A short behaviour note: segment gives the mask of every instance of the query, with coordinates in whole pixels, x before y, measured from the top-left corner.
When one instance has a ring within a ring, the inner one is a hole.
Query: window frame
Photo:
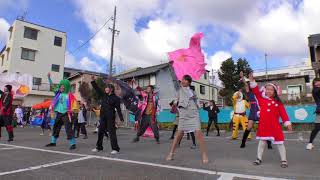
[[[63,39],[63,38],[58,36],[54,36],[54,46],[61,47],[62,47]],[[59,41],[55,41],[58,39],[60,40],[60,42],[60,44],[56,44],[56,42],[59,42]]]
[[[52,72],[56,72],[60,72],[60,65],[54,64],[52,64],[51,69]],[[57,71],[54,69],[54,66],[58,67]]]
[[[31,61],[35,61],[36,55],[36,51],[38,50],[36,50],[25,48],[22,47],[21,50],[21,59]],[[23,55],[23,51],[26,50],[29,52],[29,51],[34,52],[34,59],[24,58]]]
[[[206,93],[206,89],[204,85],[200,85],[200,94],[205,95]]]
[[[24,26],[24,33],[23,37],[29,39],[33,40],[37,40],[38,38],[38,34],[39,30],[35,29],[30,27]],[[25,32],[28,30],[35,32],[36,32],[36,34],[35,38],[31,37],[33,34],[34,33],[30,33],[30,37],[27,36],[29,35]]]
[[[42,78],[34,77],[33,76],[32,83],[34,86],[40,86],[42,83]],[[34,80],[40,80],[40,82],[41,83],[37,84],[34,82],[38,82]]]

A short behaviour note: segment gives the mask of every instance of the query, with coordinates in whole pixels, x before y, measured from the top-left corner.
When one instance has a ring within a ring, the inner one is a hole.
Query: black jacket
[[[107,119],[108,121],[109,119],[114,120],[115,118],[115,110],[117,110],[117,112],[121,121],[124,121],[120,106],[120,98],[118,97],[114,94],[109,95],[102,91],[98,86],[95,81],[93,81],[91,82],[92,86],[99,95],[101,98],[101,107],[100,114],[101,120]]]
[[[320,88],[316,87],[314,87],[312,91],[312,94],[314,99],[317,106],[316,107],[316,113],[319,114],[320,114]]]
[[[203,105],[203,109],[206,111],[208,111],[208,117],[210,118],[217,119],[217,115],[220,111],[218,107],[214,108],[213,107],[211,111],[210,105],[209,107],[205,107],[204,103]]]

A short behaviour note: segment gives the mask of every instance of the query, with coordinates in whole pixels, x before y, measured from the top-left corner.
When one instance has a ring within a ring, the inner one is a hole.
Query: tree
[[[91,103],[92,94],[92,91],[87,82],[82,82],[79,87],[79,92],[82,98],[87,104],[89,107]]]
[[[92,99],[95,104],[98,104],[99,100],[100,101],[102,97],[94,90],[92,90],[92,96],[91,94]],[[100,77],[96,79],[96,84],[97,82],[98,87],[104,91],[105,87],[106,89],[106,84],[104,83],[103,78]]]
[[[81,97],[85,100],[89,107],[92,103],[94,105],[98,105],[101,98],[96,92],[96,91],[91,88],[89,84],[90,83],[84,82],[83,81],[79,88],[79,90]],[[103,80],[104,79],[100,77],[96,79],[96,84],[97,82],[98,87],[104,90],[106,86]]]
[[[239,89],[243,88],[243,83],[239,82],[240,77],[239,76],[240,72],[243,71],[246,76],[251,72],[252,72],[252,70],[249,64],[246,59],[238,59],[236,63],[234,61],[231,57],[222,63],[222,64],[218,73],[219,78],[222,82],[224,86],[224,87],[219,93],[221,96],[225,98],[226,105],[232,105],[232,99],[231,99],[234,92],[238,91]]]

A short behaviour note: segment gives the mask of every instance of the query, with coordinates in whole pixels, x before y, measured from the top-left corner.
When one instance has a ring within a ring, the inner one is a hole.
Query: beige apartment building
[[[5,45],[0,52],[0,73],[14,73],[29,74],[33,76],[33,87],[31,93],[23,99],[14,100],[25,106],[30,106],[32,105],[53,97],[53,93],[50,91],[50,87],[48,83],[47,76],[48,72],[50,72],[54,83],[58,83],[63,77],[65,59],[66,41],[67,40],[66,33],[64,32],[47,27],[17,19],[8,30],[10,34]]]

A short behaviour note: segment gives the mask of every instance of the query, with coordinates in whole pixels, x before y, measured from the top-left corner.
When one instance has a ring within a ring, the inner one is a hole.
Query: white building
[[[300,76],[309,76],[309,82],[306,83],[306,92],[308,97],[311,97],[312,83],[313,80],[316,76],[314,71],[311,65],[310,61],[306,61],[305,63],[301,63],[301,65],[289,66],[284,68],[280,68],[276,69],[268,70],[268,77],[283,76],[289,77]],[[288,92],[293,92],[299,94],[301,90],[300,84],[298,88],[298,86],[292,86],[288,87]],[[266,71],[257,71],[259,72],[254,72],[254,76],[258,77],[259,76],[266,76]]]
[[[48,71],[50,72],[54,83],[56,83],[63,78],[64,65],[65,61],[66,38],[66,33],[61,31],[35,24],[21,20],[15,20],[13,24],[8,30],[10,34],[5,47],[0,52],[0,73],[20,73],[31,74],[33,77],[33,87],[31,92],[28,96],[21,100],[22,105],[27,106],[44,101],[45,99],[49,99],[53,97],[53,93],[50,90],[47,78]]]

